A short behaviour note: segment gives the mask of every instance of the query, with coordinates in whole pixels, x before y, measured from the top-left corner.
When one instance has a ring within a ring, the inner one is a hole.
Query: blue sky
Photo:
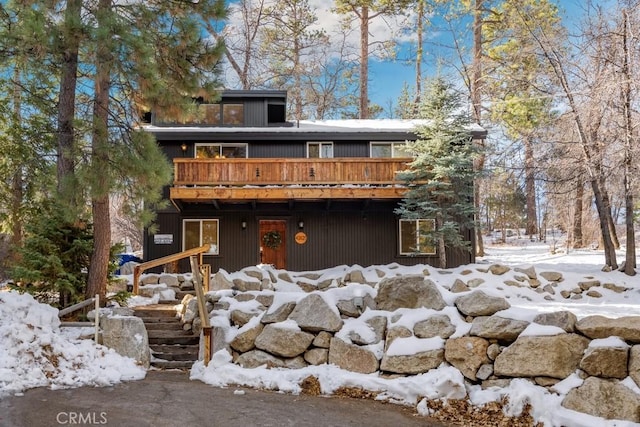
[[[372,102],[381,106],[387,111],[391,100],[395,104],[405,82],[412,89],[415,84],[415,65],[400,61],[391,62],[389,61],[383,62],[371,59],[370,64],[369,96]],[[556,0],[568,28],[577,25],[584,13],[584,0]],[[433,44],[427,43],[425,49],[431,51],[426,54],[423,70],[424,75],[435,75],[437,66],[435,62],[437,53]],[[441,31],[429,37],[431,42],[446,45],[451,45],[451,35]],[[446,71],[452,78],[461,78],[453,70]],[[611,3],[611,0],[595,0],[595,4]],[[434,27],[442,26],[435,20]],[[441,48],[442,55],[448,49]],[[471,34],[466,35],[470,40]]]

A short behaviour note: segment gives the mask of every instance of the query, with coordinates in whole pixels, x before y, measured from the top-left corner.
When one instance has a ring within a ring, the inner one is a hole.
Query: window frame
[[[313,145],[318,145],[319,147],[319,157],[316,158],[334,158],[334,143],[331,141],[308,141],[306,145],[306,157],[311,159],[310,155],[310,146]],[[329,157],[323,157],[322,154],[322,146],[326,145],[331,147],[331,156]],[[312,157],[315,158],[317,157]]]
[[[234,157],[237,158],[249,158],[249,143],[239,143],[233,142],[235,143],[215,142],[199,142],[194,144],[194,158],[198,158],[198,147],[203,147],[220,146],[220,150],[219,157],[199,157],[205,159],[222,158],[221,159],[227,158],[223,156],[223,147],[244,147],[245,151],[245,157]]]
[[[411,154],[400,156],[396,156],[396,146],[406,146],[407,141],[370,141],[369,148],[369,158],[388,158],[390,157],[373,157],[373,150],[374,146],[379,145],[386,146],[390,146],[391,150],[391,154],[390,158],[403,158],[411,157]]]
[[[184,218],[182,221],[182,250],[185,251],[186,245],[186,227],[187,223],[199,223],[199,246],[203,246],[203,222],[214,222],[217,224],[216,229],[216,234],[215,239],[216,243],[211,245],[210,250],[204,254],[207,255],[220,255],[220,220],[216,218]]]
[[[220,125],[228,127],[241,127],[245,125],[244,109],[245,105],[241,102],[221,102],[220,121]],[[227,118],[225,110],[230,107],[237,108],[240,113],[239,116],[239,120],[236,122],[229,122],[225,119]]]
[[[437,248],[434,242],[424,248],[426,250],[422,252],[421,244],[418,231],[420,227],[420,222],[431,222],[431,230],[435,230],[435,219],[427,218],[410,219],[400,218],[398,221],[398,244],[399,254],[402,256],[437,255]],[[416,239],[415,244],[417,251],[407,252],[403,252],[403,243],[402,222],[409,223],[413,222],[416,225],[414,230]],[[429,249],[433,251],[425,251]]]

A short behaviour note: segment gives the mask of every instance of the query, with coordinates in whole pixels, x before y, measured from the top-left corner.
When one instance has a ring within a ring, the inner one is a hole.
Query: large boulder
[[[300,355],[305,352],[313,340],[315,335],[305,332],[290,324],[290,322],[285,322],[286,324],[267,324],[262,331],[257,337],[255,341],[255,346],[259,349],[266,351],[277,356],[289,358]]]
[[[577,316],[571,312],[567,311],[558,311],[556,312],[546,313],[542,313],[536,316],[533,320],[533,322],[541,325],[554,326],[558,327],[570,333],[575,331],[575,326],[577,322]]]
[[[337,337],[333,337],[330,344],[328,362],[348,371],[369,374],[377,371],[379,367],[379,362],[375,354],[367,348],[359,346],[355,344],[348,343]]]
[[[579,367],[589,375],[605,378],[612,378],[623,379],[628,376],[628,368],[627,370],[629,352],[628,347],[626,345],[615,347],[589,347],[586,351],[580,363]]]
[[[113,349],[120,355],[133,358],[138,363],[146,368],[150,367],[150,352],[148,336],[145,326],[141,318],[134,316],[112,316],[107,314],[100,316],[100,325],[102,329],[102,342],[105,346]]]
[[[433,350],[423,351],[408,355],[389,355],[385,354],[382,359],[380,366],[380,370],[393,373],[404,374],[416,374],[423,373],[436,368],[444,361],[444,349],[435,349]]]
[[[612,336],[616,336],[628,342],[636,343],[640,343],[640,316],[630,316],[617,318],[613,319],[598,315],[583,317],[576,325],[576,329],[584,335],[593,339],[607,338]]]
[[[629,354],[629,360],[628,367],[629,375],[638,386],[640,386],[640,345],[635,345],[630,348]]]
[[[541,376],[562,379],[567,377],[577,369],[582,358],[583,354],[589,343],[588,339],[576,334],[562,334],[554,336],[527,336],[519,337],[515,342],[505,349],[496,357],[494,365],[495,376],[520,377],[536,377]]]
[[[400,276],[385,279],[380,282],[378,286],[378,293],[376,297],[376,302],[378,310],[394,311],[399,308],[415,308],[424,307],[436,310],[441,310],[447,306],[438,288],[434,282],[421,276]]]
[[[478,369],[483,365],[489,363],[490,361],[487,355],[487,351],[489,344],[487,340],[477,337],[461,337],[459,338],[448,339],[445,345],[445,352],[444,356],[446,361],[459,370],[467,378],[476,382]]]
[[[636,423],[640,423],[640,396],[629,388],[616,380],[601,379],[596,377],[590,377],[586,379],[582,385],[570,391],[562,402],[562,406],[569,409],[605,419],[627,420]]]
[[[518,336],[526,329],[530,322],[525,321],[510,319],[497,316],[481,316],[474,318],[470,332],[470,335],[490,339],[495,339],[499,341],[505,341],[510,342],[515,341]]]
[[[449,338],[456,331],[456,327],[452,323],[449,316],[441,314],[435,314],[424,320],[416,322],[413,329],[415,336],[419,338],[430,338],[438,336],[445,339]]]
[[[330,306],[321,295],[314,293],[307,296],[298,303],[289,316],[289,319],[294,320],[302,330],[317,332],[322,331],[335,332],[341,329],[343,322],[338,313],[336,308]]]
[[[504,298],[490,296],[482,291],[475,291],[457,298],[455,301],[455,305],[460,312],[468,316],[490,316],[501,310],[509,309],[510,305]]]
[[[353,343],[363,345],[376,344],[383,340],[386,332],[387,318],[383,316],[375,316],[365,321],[366,327],[373,333],[373,337],[362,337],[357,330],[351,331],[349,334],[349,338]]]
[[[291,313],[295,307],[297,303],[290,301],[277,306],[274,308],[273,306],[269,308],[262,318],[261,321],[266,324],[269,323],[276,323],[285,321]]]
[[[262,331],[265,325],[259,322],[254,325],[245,325],[246,327],[242,328],[232,341],[231,340],[230,346],[235,350],[241,353],[249,351],[255,347],[255,341]]]

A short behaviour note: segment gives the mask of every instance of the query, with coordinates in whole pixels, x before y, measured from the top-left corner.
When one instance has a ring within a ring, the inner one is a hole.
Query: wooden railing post
[[[209,292],[210,288],[211,274],[211,267],[209,264],[205,264],[200,266],[202,278],[202,284],[204,292],[205,293]]]
[[[206,277],[206,281],[208,282],[210,275],[210,266],[206,265],[200,266],[198,262],[198,255],[190,255],[190,261],[192,272],[192,277],[197,299],[199,316],[201,320],[202,332],[202,339],[204,339],[204,363],[206,367],[211,359],[211,327],[205,300],[203,285],[203,277]]]

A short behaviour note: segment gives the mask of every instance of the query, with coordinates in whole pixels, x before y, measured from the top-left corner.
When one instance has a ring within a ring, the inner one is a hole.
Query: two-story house
[[[286,122],[286,91],[224,91],[220,103],[199,105],[198,114],[174,124],[155,116],[145,130],[153,133],[174,165],[174,182],[165,191],[165,197],[171,201],[170,207],[157,213],[157,232],[153,236],[145,232],[144,259],[149,260],[209,243],[211,248],[204,261],[215,271],[220,268],[235,271],[247,266],[265,263],[295,271],[314,270],[340,265],[405,264],[438,264],[435,248],[419,236],[418,230],[433,227],[433,219],[409,220],[401,219],[393,212],[408,189],[396,175],[411,160],[403,149],[405,141],[415,139],[414,122],[397,120],[351,120]],[[447,258],[452,266],[474,262],[473,253],[452,250]],[[470,129],[471,138],[484,138],[486,131],[479,127]],[[465,237],[473,242],[473,230],[465,230]]]

